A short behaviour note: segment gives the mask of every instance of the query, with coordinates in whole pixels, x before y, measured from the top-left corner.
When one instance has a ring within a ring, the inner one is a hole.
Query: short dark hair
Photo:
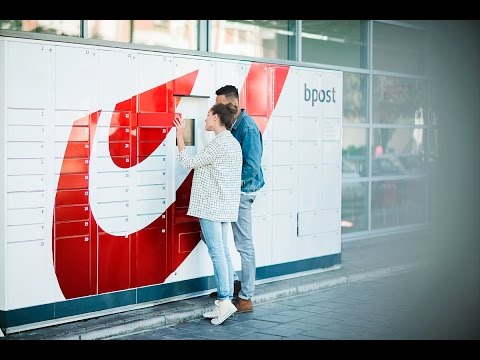
[[[216,91],[216,95],[225,95],[226,98],[230,100],[236,99],[238,100],[239,99],[239,95],[238,90],[235,86],[231,85],[226,85],[220,88]]]

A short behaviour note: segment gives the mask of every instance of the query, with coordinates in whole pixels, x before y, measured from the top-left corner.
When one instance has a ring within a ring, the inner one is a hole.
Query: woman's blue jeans
[[[224,300],[233,298],[233,274],[234,270],[228,246],[228,234],[231,227],[231,222],[217,222],[201,218],[199,219],[201,228],[209,254],[213,264],[214,275],[216,283],[218,296],[218,300]]]

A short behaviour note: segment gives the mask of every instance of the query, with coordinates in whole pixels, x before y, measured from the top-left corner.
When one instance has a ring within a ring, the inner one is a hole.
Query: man
[[[243,158],[241,182],[241,191],[238,220],[232,224],[235,246],[241,257],[241,267],[242,273],[241,282],[236,280],[234,283],[234,297],[238,292],[238,296],[234,301],[238,313],[253,311],[253,306],[252,299],[254,295],[255,287],[255,278],[256,270],[255,251],[252,236],[252,230],[251,207],[255,199],[258,192],[265,184],[261,165],[261,161],[263,149],[262,135],[254,120],[246,113],[245,109],[241,109],[239,105],[239,96],[238,89],[232,85],[227,85],[220,88],[216,91],[216,104],[221,103],[225,104],[232,103],[238,107],[238,111],[235,116],[235,120],[230,130],[233,136],[237,139],[241,146]]]

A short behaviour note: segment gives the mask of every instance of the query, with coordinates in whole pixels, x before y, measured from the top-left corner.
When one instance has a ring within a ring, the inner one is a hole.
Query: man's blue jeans
[[[200,218],[199,220],[204,239],[208,249],[209,254],[213,264],[214,275],[218,294],[218,300],[222,300],[231,299],[233,296],[233,274],[234,270],[228,246],[228,234],[231,223],[227,222],[216,222]]]

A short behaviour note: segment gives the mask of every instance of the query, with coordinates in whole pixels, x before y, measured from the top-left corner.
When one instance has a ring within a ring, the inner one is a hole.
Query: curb
[[[195,319],[202,318],[203,313],[211,307],[207,306],[206,308],[199,308],[187,311],[155,316],[151,318],[142,320],[136,320],[119,325],[97,329],[81,334],[72,335],[57,337],[54,339],[63,340],[92,340],[111,339],[120,336],[164,326],[174,325]],[[416,262],[401,265],[391,266],[352,275],[343,275],[335,278],[292,287],[255,296],[254,304],[260,304],[270,302],[284,298],[303,294],[353,282],[365,281],[377,279],[384,277],[408,272],[418,268],[420,264]],[[0,337],[4,335],[0,330]]]

